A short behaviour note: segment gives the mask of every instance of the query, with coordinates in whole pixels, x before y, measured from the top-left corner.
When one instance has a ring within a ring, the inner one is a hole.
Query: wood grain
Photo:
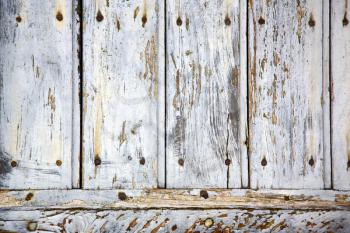
[[[0,0],[0,7],[0,110],[0,188],[21,189],[33,189],[70,188],[72,184],[71,176],[73,116],[72,87],[72,3],[64,0],[50,1],[12,1]]]
[[[110,211],[85,211],[73,210],[65,211],[57,210],[47,211],[43,210],[31,211],[5,211],[0,213],[0,230],[3,232],[28,232],[32,231],[39,232],[148,232],[152,233],[161,232],[247,232],[345,232],[349,232],[350,228],[350,212],[336,211],[319,211],[269,210],[251,210],[239,209],[237,210],[141,210],[134,211],[130,210]]]
[[[115,210],[126,209],[235,209],[239,208],[246,209],[283,209],[306,210],[339,210],[350,211],[350,191],[313,190],[273,190],[255,191],[243,189],[208,189],[204,190],[196,189],[178,189],[130,190],[48,190],[6,191],[0,192],[0,212],[5,209],[18,210],[59,209],[111,209]]]
[[[167,188],[192,188],[211,187],[224,188],[229,187],[240,188],[248,185],[247,167],[246,132],[246,100],[245,96],[246,82],[244,66],[240,66],[245,57],[245,42],[241,45],[245,32],[245,13],[240,10],[246,8],[242,2],[229,0],[207,1],[188,1],[172,0],[167,2],[167,21],[166,25],[167,51],[167,81],[166,106],[167,116],[166,120],[167,144],[166,150],[167,154],[166,160]]]
[[[332,147],[333,169],[333,180],[334,188],[337,189],[350,190],[350,127],[349,123],[350,119],[350,108],[349,104],[350,98],[350,26],[349,22],[350,18],[350,2],[347,0],[337,0],[332,2],[331,19],[331,50],[332,66],[331,70],[332,76],[332,133]]]
[[[322,107],[329,105],[328,94],[323,94],[328,87],[328,75],[324,75],[323,64],[323,42],[327,43],[327,37],[323,41],[323,2],[314,0],[304,1],[261,1],[249,1],[249,77],[250,145],[250,164],[251,188],[316,189],[330,186],[330,161],[329,138],[327,128],[329,124],[326,119],[329,115],[328,107]]]
[[[84,18],[83,49],[84,69],[83,73],[84,79],[83,102],[84,106],[83,127],[83,185],[84,189],[133,188],[157,187],[158,164],[157,160],[163,153],[158,145],[163,145],[161,134],[164,112],[163,73],[164,67],[163,56],[161,51],[162,37],[161,20],[158,15],[163,13],[163,2],[155,0],[134,1],[106,1],[98,0],[85,2],[83,8]]]

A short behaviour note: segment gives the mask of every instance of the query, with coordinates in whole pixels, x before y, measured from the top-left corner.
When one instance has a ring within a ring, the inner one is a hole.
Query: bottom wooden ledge
[[[105,210],[101,211],[95,210],[74,210],[36,210],[18,211],[6,210],[0,212],[0,232],[73,232],[148,232],[152,233],[163,232],[186,232],[190,233],[207,232],[222,232],[226,233],[233,232],[319,232],[350,232],[350,212],[346,211],[311,211],[279,210],[245,210],[241,209],[219,210]]]
[[[152,233],[163,232],[222,232],[226,233],[233,232],[350,232],[350,192],[306,190],[265,190],[261,191],[243,190],[172,190],[157,189],[153,190],[102,190],[98,191],[86,190],[41,190],[19,191],[0,191],[0,232],[126,232],[148,232]]]
[[[219,189],[211,190],[188,189],[184,190],[158,189],[151,190],[101,190],[97,191],[87,190],[41,190],[19,191],[0,191],[0,209],[22,210],[55,209],[109,209],[113,210],[130,209],[238,209],[276,209],[313,210],[345,210],[350,211],[350,192],[346,192],[325,190],[266,190],[256,191],[240,189],[236,190]]]

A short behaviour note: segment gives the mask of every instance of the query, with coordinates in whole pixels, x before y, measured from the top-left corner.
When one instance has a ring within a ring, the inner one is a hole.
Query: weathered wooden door
[[[48,1],[0,0],[0,232],[280,232],[350,232],[350,226],[350,69],[350,49],[349,0],[212,0],[52,0]]]

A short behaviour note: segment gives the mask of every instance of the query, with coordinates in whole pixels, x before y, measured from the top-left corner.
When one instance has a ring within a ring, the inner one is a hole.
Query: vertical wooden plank
[[[350,107],[349,103],[350,99],[350,26],[349,22],[350,18],[350,0],[337,0],[332,1],[331,10],[331,71],[333,83],[332,88],[333,92],[332,99],[332,148],[333,170],[333,183],[335,189],[350,190],[350,127],[349,123],[350,119]]]
[[[323,140],[324,156],[323,160],[324,170],[324,189],[332,189],[332,169],[331,146],[331,113],[330,90],[330,1],[325,1],[322,2],[323,8],[323,20],[322,25],[323,29],[323,49],[322,53],[323,61],[322,67],[323,73],[323,91],[322,96],[323,118]]]
[[[84,80],[83,155],[83,187],[87,189],[103,188],[153,188],[157,186],[157,159],[161,152],[158,147],[163,139],[159,133],[163,125],[159,126],[164,116],[161,105],[164,101],[163,87],[160,87],[164,67],[159,62],[162,56],[160,44],[165,40],[159,35],[161,22],[159,14],[163,14],[163,1],[153,0],[111,1],[98,0],[84,2],[84,31],[83,35],[84,41],[83,49],[84,65],[83,72]]]
[[[194,1],[184,0],[169,0],[167,4],[167,22],[166,26],[167,42],[167,91],[166,95],[167,127],[167,167],[167,188],[201,188],[210,187],[223,188],[230,187],[235,188],[247,185],[248,179],[242,175],[247,168],[246,155],[245,137],[246,126],[245,115],[246,111],[245,92],[246,88],[245,77],[246,71],[240,66],[245,57],[240,50],[246,50],[245,46],[241,46],[242,38],[240,7],[244,5],[240,1],[226,0],[207,1],[201,0]]]
[[[330,171],[324,165],[325,158],[329,158],[329,150],[325,151],[324,146],[324,134],[327,134],[324,127],[324,116],[328,114],[323,107],[329,101],[322,95],[326,89],[324,79],[322,66],[323,62],[323,2],[315,0],[279,1],[275,0],[269,1],[258,0],[260,1],[249,1],[249,80],[250,114],[250,158],[251,188],[323,188],[325,184],[325,173]]]
[[[81,78],[81,52],[82,52],[80,47],[82,38],[81,31],[81,0],[73,0],[72,19],[72,48],[73,70],[73,81],[72,85],[73,93],[72,91],[73,107],[73,120],[72,143],[72,188],[80,188],[80,178],[81,160],[80,156],[81,138],[80,132],[81,122],[80,92]]]
[[[165,51],[166,47],[165,28],[165,20],[166,22],[165,13],[165,7],[166,1],[164,0],[159,3],[158,18],[158,59],[158,77],[158,96],[158,120],[157,118],[158,124],[157,132],[158,142],[158,155],[157,159],[158,173],[158,188],[166,188],[166,148],[165,144],[166,134],[165,126],[166,116],[166,103],[165,105],[166,97],[166,92],[165,94],[166,86],[166,82],[165,65],[166,60]]]
[[[247,31],[248,15],[247,8],[248,4],[246,0],[239,0],[240,7],[239,20],[240,50],[240,104],[241,108],[240,113],[240,120],[239,122],[240,126],[239,130],[241,135],[241,167],[240,165],[241,173],[241,188],[249,188],[249,171],[248,148],[248,111],[247,107],[248,105],[248,92],[247,94],[248,80],[247,72],[248,66],[248,56],[247,52],[248,50]],[[234,188],[235,186],[229,183],[228,188]]]
[[[68,188],[72,186],[71,176],[72,134],[72,3],[66,0],[46,1],[24,1],[18,0],[12,1],[0,0],[0,7],[0,96],[0,187],[13,189],[62,188]]]

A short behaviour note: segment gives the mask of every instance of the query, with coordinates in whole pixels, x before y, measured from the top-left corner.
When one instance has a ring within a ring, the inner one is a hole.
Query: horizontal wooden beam
[[[241,232],[316,232],[320,233],[333,232],[341,232],[348,233],[350,229],[350,211],[332,211],[280,210],[246,210],[242,209],[206,210],[181,210],[163,209],[161,210],[47,210],[36,210],[18,211],[10,210],[0,211],[0,232],[149,232],[153,233],[170,232],[185,232],[189,233],[200,232],[218,232],[222,233]]]
[[[316,190],[261,190],[257,191],[241,189],[209,189],[205,190],[195,189],[169,189],[152,189],[150,190],[40,190],[18,191],[0,191],[0,209],[22,210],[39,209],[107,209],[111,210],[128,209],[163,209],[167,208],[174,209],[279,209],[314,210],[346,210],[350,211],[350,191]]]

